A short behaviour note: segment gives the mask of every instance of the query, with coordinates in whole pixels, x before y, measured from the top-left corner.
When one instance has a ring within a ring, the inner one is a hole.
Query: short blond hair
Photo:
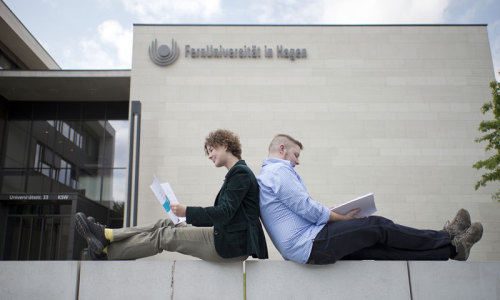
[[[285,148],[290,148],[293,144],[299,146],[300,149],[303,150],[303,146],[301,142],[286,134],[277,134],[273,139],[270,144],[269,146],[269,150],[270,152],[281,145],[281,144],[285,145]]]

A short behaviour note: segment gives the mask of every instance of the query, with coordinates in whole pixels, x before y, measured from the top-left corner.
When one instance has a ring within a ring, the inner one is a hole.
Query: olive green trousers
[[[162,252],[163,250],[180,253],[196,257],[206,261],[217,262],[226,262],[243,261],[248,257],[245,256],[227,259],[220,257],[216,251],[214,243],[214,231],[213,227],[197,227],[189,225],[183,222],[176,225],[169,219],[163,219],[145,226],[127,227],[119,229],[113,229],[113,241],[108,247],[107,254],[109,260],[125,260],[136,259],[155,255]]]

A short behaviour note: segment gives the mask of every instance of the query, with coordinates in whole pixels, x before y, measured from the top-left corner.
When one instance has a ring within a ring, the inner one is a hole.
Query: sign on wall
[[[184,47],[184,53],[183,57],[187,59],[260,59],[262,58],[271,59],[275,58],[293,61],[297,59],[303,59],[307,58],[307,48],[287,47],[282,45],[278,45],[274,48],[264,45],[263,47],[255,45],[249,46],[245,45],[238,47],[226,47],[222,45],[215,46],[212,44],[201,47],[194,47],[187,43]],[[165,66],[172,64],[180,57],[180,50],[176,41],[172,39],[170,47],[165,44],[158,45],[156,38],[149,47],[149,55],[152,61],[158,65]]]

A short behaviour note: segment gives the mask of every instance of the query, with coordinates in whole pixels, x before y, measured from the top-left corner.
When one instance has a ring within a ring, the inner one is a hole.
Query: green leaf
[[[483,169],[487,171],[482,175],[480,180],[475,184],[475,190],[486,185],[489,182],[500,181],[500,83],[495,80],[490,83],[492,100],[482,105],[481,112],[484,114],[489,111],[493,112],[493,120],[484,120],[480,122],[478,129],[481,133],[486,133],[483,135],[473,140],[478,143],[486,142],[485,151],[496,150],[497,153],[484,160],[481,160],[475,163],[472,167],[478,170]],[[492,195],[493,198],[500,201],[500,191]]]

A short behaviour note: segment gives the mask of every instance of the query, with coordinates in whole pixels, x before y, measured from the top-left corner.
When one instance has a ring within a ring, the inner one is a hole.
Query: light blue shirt
[[[261,217],[265,227],[274,244],[285,259],[305,264],[309,258],[314,238],[328,221],[330,213],[329,209],[311,198],[303,182],[290,161],[272,158],[266,158],[263,163],[261,171],[257,179],[260,189],[260,203]]]

